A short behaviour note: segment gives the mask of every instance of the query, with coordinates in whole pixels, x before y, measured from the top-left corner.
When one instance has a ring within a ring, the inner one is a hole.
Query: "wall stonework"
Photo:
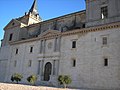
[[[86,22],[86,27],[96,26],[101,25],[103,25],[107,23],[118,22],[120,21],[120,12],[119,14],[120,10],[120,6],[119,5],[120,1],[118,0],[86,0],[87,4],[86,2],[86,20],[87,24]],[[107,11],[108,15],[108,18],[102,19],[101,16],[101,7],[105,7],[106,5],[108,8],[108,13]]]
[[[28,83],[26,79],[29,75],[35,74],[38,78],[37,83],[39,85],[59,86],[57,79],[59,75],[68,75],[72,78],[72,82],[69,87],[81,88],[102,89],[120,89],[120,54],[119,56],[120,48],[120,22],[119,5],[118,7],[119,0],[86,0],[86,10],[81,11],[48,20],[44,21],[39,20],[35,16],[30,13],[22,17],[15,19],[11,20],[9,24],[4,28],[5,30],[4,38],[2,42],[2,46],[0,49],[0,78],[0,82],[11,82],[10,78],[14,73],[18,73],[22,74],[24,78],[21,83]],[[108,5],[109,13],[109,18],[102,20],[100,18],[100,7],[104,5]],[[103,39],[105,36],[107,39],[107,44],[103,46]],[[76,48],[72,48],[72,42],[76,40]],[[11,42],[9,40],[10,36],[11,32],[13,34]],[[51,67],[47,68],[47,63],[50,63]],[[45,73],[46,67],[50,73]],[[107,57],[107,65],[105,65],[105,60]],[[33,47],[32,51],[30,52],[30,47]],[[50,78],[47,82],[46,76]],[[73,60],[75,60],[75,65],[73,65]],[[118,12],[115,12],[117,8]],[[16,49],[19,51],[16,53]],[[29,64],[31,60],[31,65]]]

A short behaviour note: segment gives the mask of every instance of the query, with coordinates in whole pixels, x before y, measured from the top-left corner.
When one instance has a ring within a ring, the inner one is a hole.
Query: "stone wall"
[[[34,74],[38,75],[39,77],[40,77],[38,81],[41,82],[41,79],[43,82],[44,68],[46,63],[48,62],[52,63],[52,67],[54,65],[53,62],[55,60],[59,62],[55,64],[59,67],[56,67],[56,71],[59,74],[53,75],[53,69],[52,71],[50,83],[53,82],[57,81],[57,77],[56,79],[53,78],[58,76],[56,75],[68,75],[72,78],[72,82],[71,87],[84,88],[98,88],[103,89],[101,88],[107,89],[111,89],[120,88],[119,86],[120,82],[119,65],[120,61],[119,59],[120,57],[118,53],[120,52],[120,47],[119,49],[120,43],[120,39],[119,41],[120,33],[119,28],[114,29],[110,29],[102,31],[89,32],[83,33],[78,33],[71,35],[65,35],[61,37],[60,50],[61,51],[55,52],[54,51],[54,47],[55,37],[46,39],[46,43],[45,50],[44,54],[40,53],[40,49],[41,39],[37,39],[32,41],[27,41],[23,43],[20,43],[11,45],[12,49],[12,55],[10,60],[9,75],[8,81],[11,79],[9,79],[12,74],[17,72],[23,74],[24,76],[24,81],[22,82],[27,82],[26,79],[29,75]],[[102,39],[105,35],[108,39],[108,44],[104,46],[102,43]],[[41,70],[39,75],[38,74],[38,61],[41,60],[41,66],[42,64]],[[104,66],[104,58],[108,58],[108,66]],[[76,48],[72,48],[72,41],[76,40]],[[74,68],[72,65],[72,60],[75,59],[76,61],[76,65]],[[15,48],[19,48],[19,52],[18,55],[15,55]],[[32,59],[32,64],[30,68],[28,65],[28,61]],[[15,68],[13,64],[14,60],[17,60],[17,65]],[[49,43],[51,42],[52,44],[51,49],[48,49]],[[30,47],[33,46],[33,51],[34,52],[30,53]],[[80,30],[79,28],[78,31]]]
[[[119,7],[120,1],[118,0],[95,0],[97,1],[93,0],[86,0],[86,27],[96,26],[105,24],[110,23],[116,22],[120,21],[120,5]],[[102,17],[101,14],[101,7],[105,7],[106,5],[108,8],[108,17],[103,19],[100,17]]]
[[[120,52],[119,44],[120,45],[119,40],[120,32],[118,29],[115,29],[111,30],[102,31],[87,33],[82,35],[78,34],[74,35],[66,36],[62,38],[61,56],[60,63],[60,70],[59,74],[66,74],[71,76],[73,81],[71,85],[72,86],[80,87],[95,88],[110,88],[108,89],[115,88],[120,88],[119,86],[120,82],[119,75],[120,70],[119,69],[120,57],[118,53]],[[103,44],[102,46],[102,38],[103,36],[107,36],[108,38],[108,45],[104,46]],[[73,49],[72,46],[72,41],[75,40],[76,40],[77,44],[76,48]],[[107,57],[109,61],[108,62],[108,66],[104,66],[104,58]],[[72,60],[75,59],[76,61],[76,65],[74,68],[72,65]]]

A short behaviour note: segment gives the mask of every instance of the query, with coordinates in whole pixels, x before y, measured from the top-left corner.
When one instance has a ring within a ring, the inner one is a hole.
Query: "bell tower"
[[[38,23],[42,21],[42,20],[39,15],[37,7],[37,0],[34,0],[34,1],[29,11],[24,13],[26,14],[25,15],[19,18],[17,18],[17,20],[22,22],[23,23],[27,25]]]
[[[20,39],[22,38],[20,37],[23,37],[23,36],[21,36],[22,34],[23,35],[23,34],[20,33],[22,32],[23,33],[22,31],[24,31],[24,36],[24,38],[28,35],[26,33],[28,32],[26,30],[20,29],[22,28],[30,25],[33,24],[41,22],[42,20],[39,15],[37,8],[37,1],[35,0],[34,1],[28,13],[24,13],[26,14],[21,17],[13,19],[6,25],[4,29],[5,31],[4,38],[2,42],[2,44],[3,46],[8,45],[10,44],[8,43],[12,41],[16,41]]]
[[[28,13],[29,20],[28,24],[32,24],[42,21],[42,20],[39,15],[37,7],[37,0],[34,0],[34,1]]]
[[[34,0],[33,4],[29,11],[29,13],[30,13],[36,16],[40,14],[38,14],[37,6],[37,2],[38,1]]]

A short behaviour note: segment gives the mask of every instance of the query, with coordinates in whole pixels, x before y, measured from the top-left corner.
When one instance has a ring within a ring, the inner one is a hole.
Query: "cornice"
[[[42,37],[37,37],[29,39],[18,41],[10,42],[11,45],[23,43],[34,41],[39,40],[43,40],[52,39],[58,37],[66,36],[78,34],[80,33],[83,34],[91,32],[95,32],[100,31],[110,30],[116,28],[120,28],[120,22],[116,22],[118,23],[113,23],[99,26],[92,27],[80,29],[78,29],[70,31],[62,32],[58,34],[54,34]]]
[[[113,23],[99,26],[92,27],[80,29],[70,31],[62,33],[62,36],[71,35],[77,34],[80,33],[84,33],[93,32],[100,31],[109,30],[115,28],[119,28],[120,26],[120,22],[116,23]]]
[[[7,30],[11,29],[15,29],[16,27],[20,27],[20,25],[18,25],[11,27],[7,28]]]

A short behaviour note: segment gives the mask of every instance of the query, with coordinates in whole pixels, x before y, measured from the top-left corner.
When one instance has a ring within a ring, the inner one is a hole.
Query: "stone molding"
[[[29,39],[18,41],[14,41],[8,42],[12,45],[22,43],[24,43],[38,40],[42,40],[46,39],[44,40],[52,39],[58,37],[66,36],[78,34],[80,33],[83,34],[91,32],[103,31],[112,29],[116,28],[120,28],[120,22],[116,22],[118,23],[113,23],[99,26],[92,27],[80,29],[78,29],[70,31],[62,32],[58,34],[53,34],[49,35],[46,37],[37,37]]]
[[[38,56],[38,58],[51,58],[60,57],[60,55],[48,55],[50,56],[46,55],[44,56]]]

